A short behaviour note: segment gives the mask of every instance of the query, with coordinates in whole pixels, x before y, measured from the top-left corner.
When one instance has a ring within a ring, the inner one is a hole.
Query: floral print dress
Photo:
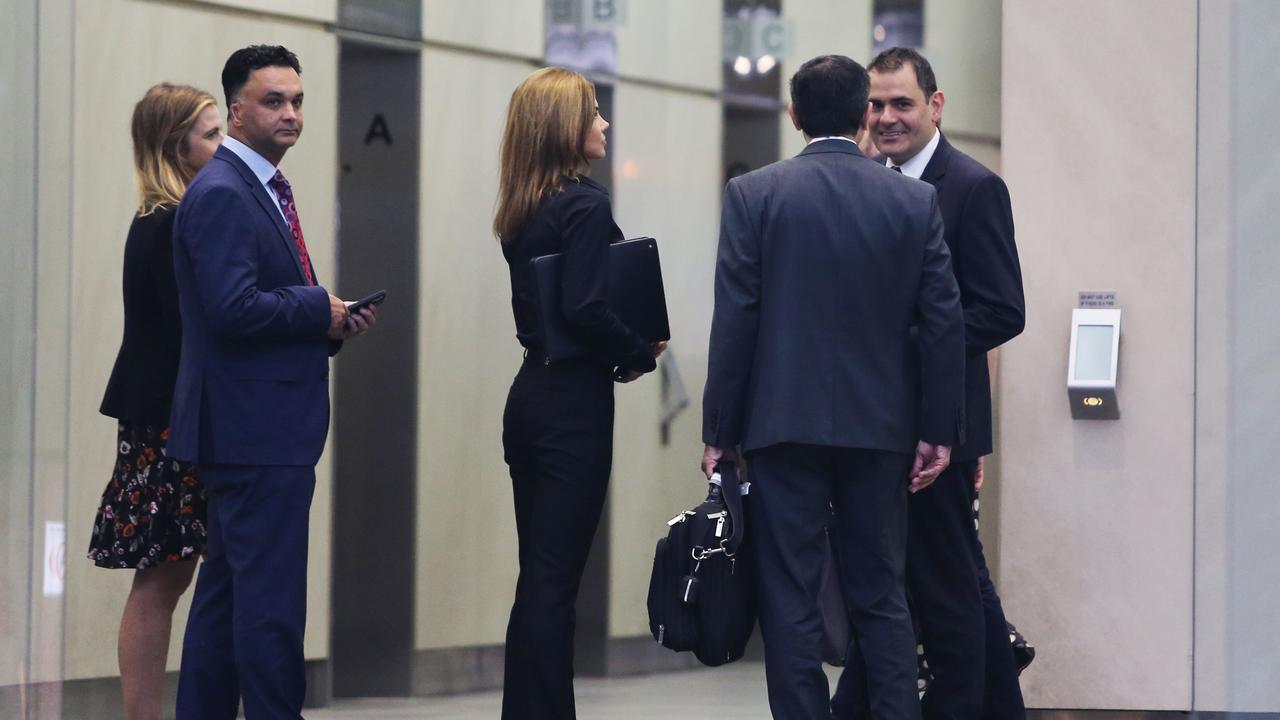
[[[88,556],[99,567],[144,569],[165,562],[194,560],[204,551],[206,540],[206,496],[194,466],[168,458],[165,452],[169,429],[120,421],[116,462],[94,522]]]

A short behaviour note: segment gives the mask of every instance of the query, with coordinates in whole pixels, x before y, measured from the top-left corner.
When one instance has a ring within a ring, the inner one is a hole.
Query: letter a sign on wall
[[[393,143],[388,124],[383,114],[377,112],[373,118],[364,138],[364,144],[367,146],[376,141],[381,141],[390,147]]]

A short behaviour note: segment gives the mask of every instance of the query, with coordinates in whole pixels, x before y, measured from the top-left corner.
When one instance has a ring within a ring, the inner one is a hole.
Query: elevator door
[[[343,41],[340,50],[339,81],[338,255],[340,296],[351,301],[379,289],[388,291],[375,331],[349,344],[335,361],[334,434],[332,665],[335,697],[409,695],[414,635],[415,506],[417,426],[416,417],[417,393],[420,53]]]

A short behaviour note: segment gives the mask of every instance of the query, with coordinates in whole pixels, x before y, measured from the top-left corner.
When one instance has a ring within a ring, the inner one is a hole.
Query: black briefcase
[[[754,628],[757,616],[755,585],[756,564],[751,544],[745,540],[747,496],[742,496],[736,468],[732,462],[720,462],[717,467],[723,487],[711,483],[706,500],[692,510],[684,511],[668,522],[668,535],[657,542],[648,598],[649,625],[654,639],[663,646],[676,651],[692,651],[699,661],[708,666],[718,666],[741,659]]]

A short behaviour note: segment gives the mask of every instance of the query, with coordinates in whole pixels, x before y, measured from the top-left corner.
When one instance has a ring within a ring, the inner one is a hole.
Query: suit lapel
[[[948,141],[939,130],[939,143],[924,170],[920,179],[931,184],[937,184],[946,173],[950,158],[952,149]]]
[[[300,256],[290,228],[285,221],[278,207],[264,186],[253,173],[251,169],[232,151],[224,147],[219,147],[216,156],[228,162],[237,169],[241,177],[250,187],[250,192],[274,225],[286,251],[292,259],[300,281],[305,285],[306,275],[301,263]]]

